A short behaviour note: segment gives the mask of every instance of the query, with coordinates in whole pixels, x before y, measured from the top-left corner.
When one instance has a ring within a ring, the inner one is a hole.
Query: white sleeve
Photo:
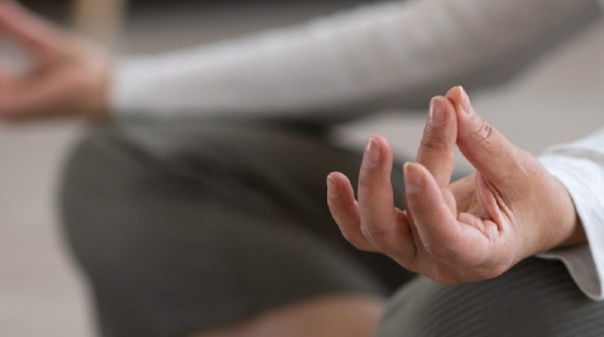
[[[572,143],[551,147],[540,159],[551,174],[561,180],[567,189],[575,205],[576,210],[587,235],[588,244],[550,252],[539,255],[543,257],[560,259],[564,262],[578,286],[589,297],[596,300],[604,300],[604,289],[603,285],[604,277],[604,128],[593,135]]]
[[[247,115],[287,118],[312,118],[338,121],[384,108],[424,108],[431,96],[459,83],[467,87],[481,87],[504,80],[541,54],[597,19],[601,16],[596,0],[439,0],[405,1],[401,0],[370,5],[288,29],[269,32],[214,45],[162,55],[127,58],[117,64],[113,77],[111,97],[113,110],[120,114],[144,113],[169,116],[178,113]]]

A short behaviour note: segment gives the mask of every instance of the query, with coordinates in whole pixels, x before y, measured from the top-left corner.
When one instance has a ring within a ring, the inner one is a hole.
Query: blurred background
[[[88,337],[93,335],[91,315],[86,300],[86,289],[79,272],[62,246],[54,198],[56,193],[61,164],[75,139],[85,126],[80,122],[53,122],[14,126],[0,125],[0,336]],[[60,24],[71,27],[105,44],[117,55],[156,52],[229,38],[271,27],[279,27],[301,22],[316,15],[330,13],[369,1],[348,0],[295,1],[291,0],[258,0],[253,2],[165,0],[52,0],[29,0],[22,3]],[[538,153],[549,145],[574,139],[593,131],[604,123],[604,24],[599,24],[543,59],[522,76],[495,90],[474,95],[475,106],[489,121],[505,133],[512,141],[534,153]],[[405,114],[386,112],[381,116],[342,127],[340,131],[342,141],[353,146],[361,146],[369,135],[379,133],[388,136],[398,154],[412,153],[417,146],[423,125],[425,113]],[[460,159],[459,166],[467,169],[467,164]]]

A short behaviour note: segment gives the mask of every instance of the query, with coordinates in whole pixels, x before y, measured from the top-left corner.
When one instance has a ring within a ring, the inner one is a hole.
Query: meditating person
[[[325,176],[332,171],[344,172],[356,186],[361,158],[357,151],[337,145],[332,136],[333,126],[387,109],[424,109],[432,96],[459,84],[472,91],[504,82],[562,42],[580,32],[602,16],[596,0],[429,0],[375,3],[298,26],[172,53],[114,59],[99,46],[54,26],[9,1],[0,2],[0,31],[22,45],[31,54],[32,66],[23,73],[4,65],[0,70],[0,117],[11,122],[62,117],[95,117],[96,124],[75,147],[65,167],[60,198],[66,240],[85,273],[96,312],[99,334],[105,337],[240,336],[371,336],[392,293],[402,285],[412,289],[394,300],[392,307],[404,300],[408,314],[386,312],[378,333],[411,336],[445,336],[459,326],[469,336],[483,336],[482,324],[489,324],[493,336],[509,335],[501,319],[529,329],[532,335],[551,336],[550,324],[536,324],[545,312],[551,321],[562,316],[569,327],[555,330],[563,337],[580,330],[585,336],[601,334],[600,326],[585,322],[600,314],[601,305],[587,297],[601,298],[598,275],[597,254],[584,254],[570,262],[567,270],[557,262],[529,259],[514,265],[521,257],[563,244],[560,238],[576,238],[579,250],[599,244],[589,235],[582,237],[578,226],[552,236],[548,228],[538,242],[523,240],[520,234],[509,238],[524,254],[501,249],[501,260],[493,271],[459,270],[457,279],[442,278],[426,269],[407,270],[384,255],[359,251],[347,243],[333,221],[325,200]],[[515,265],[511,271],[491,281],[473,282],[441,290],[416,277],[414,270],[441,281],[476,281],[494,276]],[[403,178],[399,169],[392,171],[393,204],[403,208]],[[464,315],[481,314],[459,323],[452,309],[466,305]],[[422,179],[430,179],[424,168],[411,163],[406,169]],[[543,232],[541,224],[528,221],[526,231]],[[389,157],[385,142],[375,139],[384,156]],[[578,317],[568,316],[571,306]]]

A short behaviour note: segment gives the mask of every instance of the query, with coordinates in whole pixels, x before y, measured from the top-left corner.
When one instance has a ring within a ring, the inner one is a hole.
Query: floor
[[[93,335],[93,326],[84,283],[62,244],[56,213],[55,200],[61,164],[82,127],[81,122],[57,122],[48,124],[31,124],[14,127],[0,125],[0,336],[55,337],[87,337]],[[524,76],[496,91],[482,93],[474,100],[478,110],[515,143],[535,153],[556,142],[571,140],[594,130],[604,123],[604,57],[604,25],[598,25],[539,64]],[[120,53],[157,51],[237,35],[245,31],[255,30],[270,24],[278,26],[302,20],[318,12],[335,10],[352,2],[343,1],[313,6],[310,2],[285,2],[273,10],[283,15],[271,15],[271,21],[266,21],[266,13],[251,7],[214,11],[205,10],[197,12],[185,8],[165,10],[161,15],[153,8],[141,12],[129,22],[118,48]],[[341,131],[345,141],[359,147],[369,134],[380,133],[389,137],[398,153],[411,153],[417,145],[424,117],[421,113],[407,118],[386,114],[378,119],[355,124]],[[459,166],[468,167],[461,160]],[[237,25],[224,24],[237,21]]]

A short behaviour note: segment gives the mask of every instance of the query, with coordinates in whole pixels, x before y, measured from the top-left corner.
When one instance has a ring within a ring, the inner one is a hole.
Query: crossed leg
[[[240,336],[302,334],[317,336],[369,336],[383,307],[384,298],[412,276],[387,258],[379,255],[359,252],[348,244],[331,218],[325,202],[324,176],[331,170],[343,170],[354,177],[360,160],[359,154],[332,146],[320,132],[296,130],[281,126],[246,123],[172,121],[119,127],[111,125],[97,127],[78,144],[67,165],[62,194],[65,231],[68,242],[88,278],[102,337]]]

